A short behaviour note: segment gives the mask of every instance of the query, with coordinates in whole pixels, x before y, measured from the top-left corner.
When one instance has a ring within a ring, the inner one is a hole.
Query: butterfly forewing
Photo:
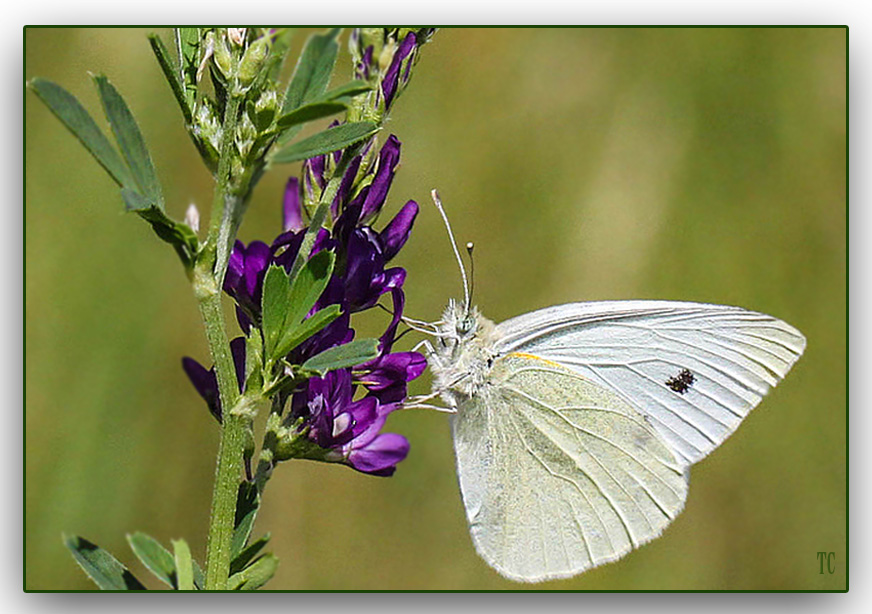
[[[558,363],[617,393],[646,417],[671,448],[688,464],[700,460],[729,436],[764,395],[785,376],[805,348],[805,338],[795,328],[775,318],[738,308],[704,304],[660,301],[617,301],[568,304],[544,309],[507,320],[496,327],[500,337],[495,349],[500,353],[525,352]]]
[[[686,468],[640,413],[611,391],[569,369],[531,355],[512,353],[495,360],[488,384],[459,407],[452,424],[462,493],[475,546],[486,561],[507,577],[526,582],[572,576],[588,568],[617,559],[635,547],[656,537],[683,507],[687,492]]]

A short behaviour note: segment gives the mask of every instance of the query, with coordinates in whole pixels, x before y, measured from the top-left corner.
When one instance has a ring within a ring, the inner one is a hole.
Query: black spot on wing
[[[680,394],[684,394],[692,386],[696,379],[692,372],[686,368],[681,370],[678,374],[672,377],[665,382],[665,385],[674,391]]]

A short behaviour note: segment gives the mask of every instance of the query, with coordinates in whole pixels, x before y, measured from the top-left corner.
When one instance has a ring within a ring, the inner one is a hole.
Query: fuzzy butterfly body
[[[454,411],[452,426],[460,487],[473,541],[479,554],[501,574],[513,580],[534,582],[567,577],[618,558],[659,535],[685,505],[690,467],[724,441],[765,394],[784,377],[806,347],[804,337],[794,328],[776,318],[734,307],[669,301],[617,301],[567,304],[532,312],[495,325],[466,304],[449,303],[439,327],[436,346],[428,358],[434,378],[433,388]]]

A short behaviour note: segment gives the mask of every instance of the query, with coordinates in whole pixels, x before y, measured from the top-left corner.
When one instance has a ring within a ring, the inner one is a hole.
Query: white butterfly
[[[452,426],[460,486],[474,545],[485,561],[508,579],[532,582],[568,577],[617,559],[659,535],[685,506],[690,466],[720,445],[801,356],[807,342],[799,330],[773,317],[739,308],[697,303],[641,300],[576,303],[546,308],[494,325],[470,305],[465,273],[460,262],[466,297],[462,304],[451,301],[435,328],[436,348],[427,344],[434,391],[453,409]]]

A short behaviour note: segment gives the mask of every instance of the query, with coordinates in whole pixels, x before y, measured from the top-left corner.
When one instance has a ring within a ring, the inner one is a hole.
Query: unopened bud
[[[227,28],[227,35],[230,41],[236,45],[241,47],[244,42],[246,34],[246,28]]]
[[[185,219],[185,223],[195,232],[193,233],[198,233],[199,229],[199,225],[200,217],[199,212],[195,204],[191,203],[188,208],[186,212]]]
[[[240,64],[238,76],[240,84],[244,87],[248,86],[252,83],[259,73],[269,52],[270,46],[269,37],[261,37],[252,43],[245,52]]]
[[[263,92],[256,102],[249,108],[249,114],[256,127],[260,131],[264,131],[270,126],[275,116],[278,106],[278,102],[275,90],[268,90]]]
[[[226,44],[224,37],[220,36],[214,37],[214,59],[221,73],[227,78],[232,77],[233,60],[232,56]]]

